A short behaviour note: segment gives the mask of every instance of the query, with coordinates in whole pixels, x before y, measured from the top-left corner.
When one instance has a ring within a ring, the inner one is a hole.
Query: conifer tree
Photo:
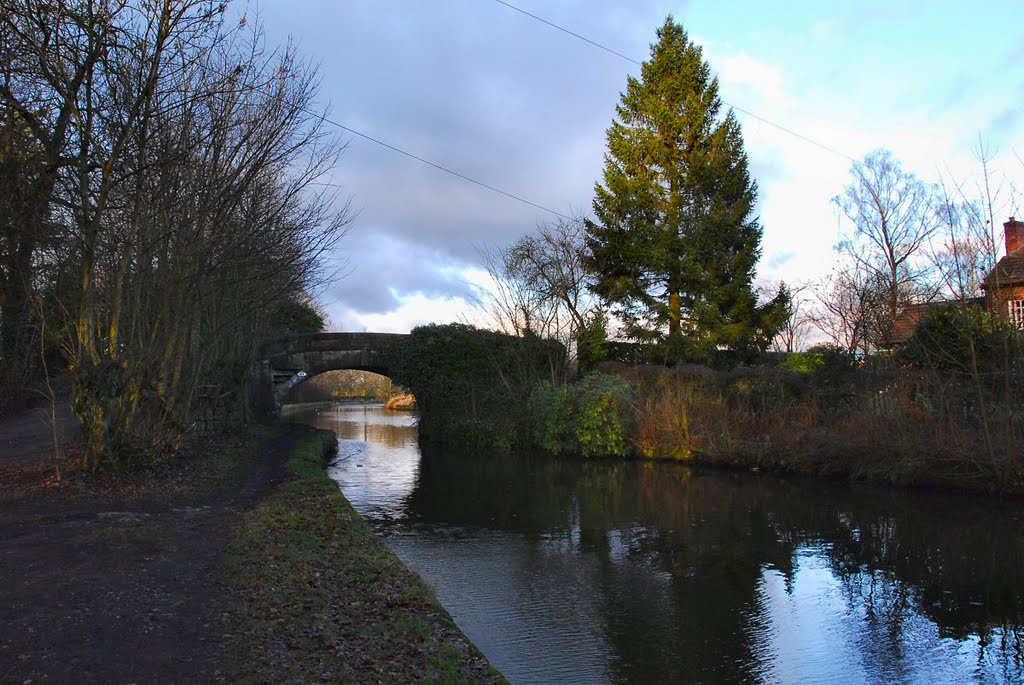
[[[757,188],[749,173],[740,126],[731,110],[722,117],[717,80],[702,57],[702,51],[670,16],[659,30],[648,61],[641,66],[641,78],[630,77],[608,133],[603,182],[596,183],[595,217],[587,226],[588,267],[593,273],[596,293],[612,305],[634,339],[659,339],[667,332],[669,340],[684,341],[692,357],[716,348],[747,349],[770,339],[787,297],[783,289],[768,304],[759,306],[751,284],[760,252],[761,228],[753,212]]]

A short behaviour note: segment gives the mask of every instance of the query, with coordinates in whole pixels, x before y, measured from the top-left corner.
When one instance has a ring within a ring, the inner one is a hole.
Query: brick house
[[[1024,223],[1012,217],[1004,225],[1006,254],[981,283],[985,296],[968,300],[967,304],[972,307],[986,307],[994,313],[1005,315],[1024,331]],[[895,319],[892,333],[884,345],[889,349],[895,349],[907,341],[921,319],[931,307],[949,304],[943,301],[908,305]]]
[[[994,312],[1004,314],[1019,328],[1024,330],[1024,223],[1012,217],[1004,225],[1006,254],[986,277],[982,284],[989,308]]]

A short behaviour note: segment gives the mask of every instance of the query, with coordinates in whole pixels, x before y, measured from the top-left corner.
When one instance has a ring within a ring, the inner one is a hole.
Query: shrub
[[[629,385],[621,378],[593,372],[572,387],[575,392],[574,420],[575,436],[579,453],[585,456],[602,455],[625,455],[629,451],[622,419],[630,393]]]
[[[557,387],[549,381],[545,380],[537,384],[531,392],[528,401],[528,407],[530,419],[531,437],[534,444],[551,453],[558,454],[570,443],[568,426],[571,418],[568,386]]]
[[[978,307],[960,308],[953,303],[929,308],[898,355],[900,361],[920,368],[967,372],[998,373],[1007,371],[1020,364],[1020,334],[1003,316],[996,316]]]
[[[549,382],[539,383],[531,393],[529,402],[531,433],[536,445],[554,454],[569,453],[587,456],[626,455],[631,451],[624,421],[630,402],[630,385],[625,379],[601,373],[591,373],[572,385],[556,387]]]
[[[421,435],[438,441],[494,447],[514,447],[527,417],[527,398],[532,388],[542,379],[562,376],[567,356],[563,347],[554,341],[531,336],[511,336],[462,324],[435,325],[416,327],[407,338],[386,352],[392,377],[415,396],[421,417]]]
[[[823,354],[819,352],[793,352],[785,355],[784,359],[777,365],[777,368],[800,373],[810,373],[822,367],[825,363],[825,358]]]

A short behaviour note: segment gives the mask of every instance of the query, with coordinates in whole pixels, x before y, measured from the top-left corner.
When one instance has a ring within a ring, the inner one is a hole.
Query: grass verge
[[[236,597],[228,613],[235,644],[229,645],[235,663],[229,664],[239,681],[277,683],[341,682],[428,683],[505,683],[503,679],[463,635],[423,581],[408,569],[352,508],[324,471],[324,462],[337,446],[330,431],[311,431],[297,439],[288,462],[285,482],[244,519],[225,555],[222,570]]]

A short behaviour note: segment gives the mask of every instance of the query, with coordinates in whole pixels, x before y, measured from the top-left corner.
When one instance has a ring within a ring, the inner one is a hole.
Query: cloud
[[[993,118],[986,128],[987,132],[1003,135],[1011,134],[1016,131],[1024,115],[1019,107],[1009,107]]]
[[[289,32],[300,37],[299,49],[321,63],[323,100],[331,99],[332,119],[465,175],[563,213],[590,209],[593,187],[602,170],[606,130],[634,65],[495,3],[354,2],[326,3],[315,0],[264,0],[268,44],[279,44]],[[965,76],[958,80],[914,71],[939,42],[889,40],[906,29],[911,10],[884,7],[778,12],[734,22],[730,12],[717,10],[718,24],[709,20],[710,6],[662,1],[570,0],[525,7],[636,59],[647,59],[655,30],[671,12],[703,46],[725,100],[856,158],[877,147],[889,147],[924,179],[947,163],[960,178],[974,168],[969,146],[986,122],[1004,151],[1019,142],[1020,116],[1010,105],[1024,100],[1005,83],[1020,83],[1019,47],[1009,38],[995,46],[996,62],[980,69],[969,50],[957,54]],[[355,136],[333,175],[360,214],[340,247],[354,271],[322,294],[335,326],[397,331],[420,322],[454,317],[472,298],[478,246],[508,244],[552,216]],[[762,273],[767,276],[809,278],[831,266],[837,226],[830,200],[848,180],[849,161],[740,113],[753,178],[759,183],[758,213],[764,228]],[[787,45],[777,41],[798,31],[812,39]],[[989,80],[970,78],[979,73],[992,75]]]
[[[796,255],[796,251],[784,251],[780,252],[777,252],[767,257],[764,263],[767,268],[772,271],[779,269],[791,261]]]
[[[775,107],[784,101],[784,78],[780,68],[757,59],[742,51],[733,55],[713,56],[710,60],[726,90],[738,93],[741,101],[756,106],[766,105]]]
[[[487,326],[487,319],[481,310],[475,307],[473,301],[460,298],[440,297],[429,297],[423,294],[416,294],[406,298],[394,309],[384,313],[366,313],[353,310],[341,305],[329,311],[330,324],[333,330],[344,331],[361,331],[405,333],[417,326],[435,323],[467,323],[479,326]]]
[[[937,104],[933,110],[935,114],[942,114],[961,106],[981,85],[976,74],[962,74],[952,78],[950,83],[944,95],[940,96]]]
[[[381,230],[350,234],[345,249],[355,255],[351,272],[327,290],[323,298],[330,303],[344,303],[348,310],[369,314],[382,314],[396,309],[404,298],[413,295],[443,298],[470,298],[474,289],[460,277],[461,270],[470,266],[465,262],[461,263],[451,255]]]
[[[1004,109],[991,120],[985,130],[990,136],[1004,140],[1013,136],[1018,130],[1021,123],[1024,119],[1024,113],[1019,105],[1015,104]],[[1014,95],[1009,98],[1010,102],[1017,103],[1024,101],[1024,82],[1020,82],[1014,91]]]

